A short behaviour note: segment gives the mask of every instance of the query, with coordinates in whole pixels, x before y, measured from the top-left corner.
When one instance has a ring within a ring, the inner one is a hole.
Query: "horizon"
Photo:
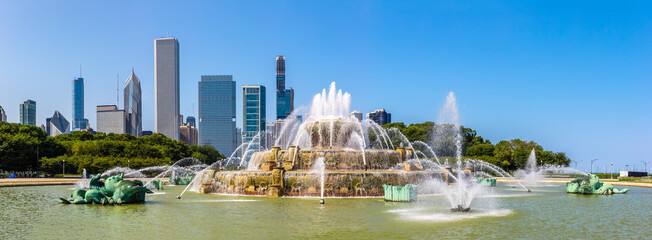
[[[154,39],[167,36],[179,39],[181,83],[180,113],[185,117],[197,114],[197,85],[203,75],[232,75],[236,85],[236,125],[241,127],[242,85],[255,84],[267,86],[267,122],[275,121],[275,56],[286,56],[286,87],[295,89],[295,109],[309,105],[313,97],[334,81],[343,92],[351,93],[351,111],[358,110],[365,114],[383,108],[392,114],[392,122],[417,123],[436,120],[449,92],[456,93],[461,125],[473,129],[494,144],[501,140],[519,139],[537,142],[547,150],[566,153],[584,171],[596,157],[599,171],[611,162],[616,166],[641,165],[652,145],[652,126],[650,69],[652,64],[652,15],[647,11],[652,3],[598,4],[587,6],[581,3],[552,2],[542,3],[503,3],[487,2],[476,5],[453,2],[406,4],[390,2],[347,2],[321,3],[257,2],[256,7],[230,2],[203,2],[155,4],[149,1],[137,2],[120,1],[110,3],[84,2],[10,1],[0,11],[0,50],[4,53],[0,57],[0,105],[6,110],[8,122],[18,123],[18,105],[28,99],[36,101],[37,127],[58,110],[72,123],[72,80],[80,75],[84,78],[85,94],[84,113],[92,128],[96,127],[96,106],[115,104],[117,80],[120,94],[133,66],[141,82],[143,105],[143,130],[154,130]]]

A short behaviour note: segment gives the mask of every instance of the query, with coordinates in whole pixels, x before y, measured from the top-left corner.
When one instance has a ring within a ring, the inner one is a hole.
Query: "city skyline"
[[[458,97],[462,124],[473,129],[493,142],[516,138],[533,140],[555,151],[563,151],[586,167],[590,159],[599,158],[603,165],[612,161],[617,163],[644,157],[652,142],[649,105],[652,98],[644,89],[650,89],[649,72],[651,60],[649,54],[652,29],[644,23],[652,21],[641,3],[610,6],[569,3],[560,7],[558,1],[542,7],[539,3],[483,3],[472,7],[463,3],[399,5],[392,3],[260,3],[260,9],[248,9],[237,3],[169,4],[155,6],[156,11],[144,11],[152,4],[127,2],[78,4],[41,2],[42,7],[34,8],[30,3],[8,2],[0,12],[0,33],[7,37],[0,40],[4,54],[0,61],[0,105],[6,110],[8,122],[18,122],[18,105],[28,98],[39,103],[36,120],[37,127],[55,110],[72,120],[69,79],[76,76],[79,63],[83,64],[86,96],[85,111],[94,129],[94,107],[115,102],[115,73],[126,76],[130,67],[135,66],[143,83],[143,130],[154,130],[154,55],[151,41],[168,35],[181,40],[180,112],[186,116],[197,112],[197,79],[206,73],[227,72],[239,80],[237,85],[258,84],[267,86],[268,106],[274,106],[274,64],[269,60],[276,55],[288,56],[287,68],[293,70],[286,84],[296,89],[295,108],[309,105],[312,96],[333,81],[353,96],[352,109],[367,113],[382,107],[393,114],[392,121],[410,123],[435,121],[447,91],[454,91]],[[194,16],[212,16],[213,9],[224,9],[226,13],[209,19]],[[122,20],[113,12],[121,12],[138,17]],[[236,116],[241,116],[240,94],[237,90]],[[82,30],[86,33],[73,39],[67,37]],[[275,116],[274,107],[268,107],[267,116]],[[632,143],[621,143],[617,139],[628,139]],[[613,11],[628,13],[611,15]],[[615,122],[623,127],[614,128]],[[66,16],[79,15],[74,19]]]

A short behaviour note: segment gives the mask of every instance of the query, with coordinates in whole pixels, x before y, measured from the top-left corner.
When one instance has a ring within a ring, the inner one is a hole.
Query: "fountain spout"
[[[451,208],[451,211],[454,212],[468,212],[470,211],[470,207],[465,208],[461,205],[457,205],[457,207],[453,208]]]

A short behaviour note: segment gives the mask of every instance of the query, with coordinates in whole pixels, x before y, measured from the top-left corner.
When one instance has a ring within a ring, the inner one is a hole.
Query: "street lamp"
[[[65,159],[63,159],[63,167],[62,178],[65,178]]]
[[[643,161],[640,162],[644,163],[644,172],[648,173],[647,172],[647,162]]]
[[[577,166],[578,162],[581,162],[581,160],[579,161],[575,160],[573,161],[575,164],[575,169],[577,170],[578,169]]]
[[[613,179],[613,162],[611,162],[611,177],[609,178]]]
[[[600,160],[598,159],[594,159],[592,160],[591,161],[591,173],[593,173],[593,162]]]

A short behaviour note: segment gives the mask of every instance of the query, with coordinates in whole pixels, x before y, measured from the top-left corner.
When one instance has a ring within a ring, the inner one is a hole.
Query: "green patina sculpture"
[[[490,187],[495,187],[496,185],[496,180],[495,178],[491,178],[479,177],[481,178],[477,178],[478,183],[483,186]]]
[[[385,201],[396,202],[411,202],[417,200],[418,185],[411,184],[407,184],[403,187],[383,184],[384,192],[384,197]]]
[[[570,182],[566,183],[568,193],[587,194],[593,194],[606,195],[626,193],[630,190],[627,188],[620,190],[615,189],[611,184],[607,183],[600,182],[598,177],[593,174],[589,174],[583,177],[579,177],[574,180]]]
[[[163,186],[164,184],[162,180],[156,179],[155,180],[151,180],[151,182],[149,184],[150,187],[154,187],[157,190],[163,190]],[[146,185],[145,187],[147,187]]]
[[[170,184],[177,185],[186,185],[192,182],[194,176],[192,176],[194,175],[189,173],[184,176],[178,176],[175,174],[171,175],[169,179]]]
[[[138,180],[133,181],[127,180],[123,180],[123,174],[109,177],[104,181],[101,180],[101,174],[99,174],[90,179],[90,190],[77,189],[73,191],[71,198],[67,199],[61,198],[57,199],[60,203],[71,204],[89,204],[91,203],[106,204],[141,203],[145,201],[145,193],[154,193],[143,186],[142,182]]]

